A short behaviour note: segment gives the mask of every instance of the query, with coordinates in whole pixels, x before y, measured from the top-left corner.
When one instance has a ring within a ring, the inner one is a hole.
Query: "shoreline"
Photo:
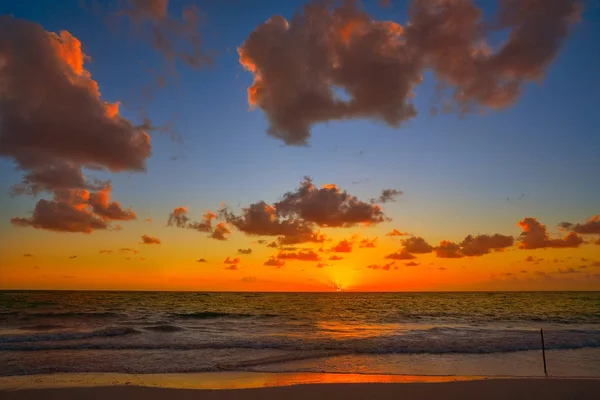
[[[98,400],[102,399],[123,400],[142,397],[146,400],[225,400],[242,398],[250,400],[278,399],[297,400],[311,398],[315,400],[337,398],[351,400],[372,397],[379,400],[405,398],[462,400],[468,398],[505,399],[523,399],[542,398],[546,400],[576,399],[595,399],[600,391],[600,378],[592,378],[451,376],[418,376],[302,373],[296,374],[286,373],[221,372],[215,373],[163,374],[136,375],[132,374],[55,374],[0,377],[0,397],[4,400],[46,400],[55,399],[68,400],[75,399]]]
[[[171,389],[214,390],[251,389],[311,385],[352,384],[420,384],[483,381],[596,381],[600,386],[600,377],[546,376],[513,376],[465,375],[410,375],[388,374],[347,373],[289,372],[210,372],[188,373],[135,374],[121,373],[105,373],[60,373],[6,376],[0,377],[0,393],[9,391],[55,389],[114,387],[137,387]]]

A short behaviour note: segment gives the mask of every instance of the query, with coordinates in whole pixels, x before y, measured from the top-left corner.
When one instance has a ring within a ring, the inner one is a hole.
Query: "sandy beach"
[[[60,399],[65,400],[77,399],[96,400],[109,398],[113,400],[140,398],[147,400],[172,400],[205,399],[215,400],[238,399],[321,399],[341,398],[350,400],[367,398],[388,399],[408,398],[429,399],[456,399],[475,398],[498,399],[596,399],[600,390],[600,379],[522,378],[444,377],[408,377],[367,375],[305,374],[243,374],[179,374],[156,376],[128,376],[124,374],[62,374],[39,376],[0,378],[0,399],[5,400],[37,399],[42,400]]]

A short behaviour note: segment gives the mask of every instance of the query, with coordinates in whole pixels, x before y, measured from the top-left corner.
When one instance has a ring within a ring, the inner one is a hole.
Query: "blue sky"
[[[580,221],[598,212],[600,201],[600,144],[598,106],[600,87],[597,70],[600,60],[600,12],[596,4],[588,4],[581,23],[573,31],[541,83],[527,84],[521,98],[510,108],[496,112],[460,116],[452,113],[432,116],[428,111],[435,100],[435,80],[429,75],[416,90],[415,104],[420,114],[396,130],[378,122],[360,120],[326,123],[314,127],[309,147],[289,147],[266,135],[267,122],[261,110],[249,111],[245,93],[253,78],[239,64],[236,49],[257,25],[277,13],[289,18],[301,2],[261,1],[257,7],[233,0],[225,2],[208,1],[197,3],[206,16],[204,31],[207,48],[217,51],[214,67],[194,70],[181,65],[167,87],[157,90],[153,100],[144,104],[144,110],[157,125],[172,120],[183,144],[173,143],[163,136],[152,137],[153,153],[143,174],[111,174],[114,196],[122,205],[133,206],[138,214],[164,221],[174,206],[185,205],[197,216],[206,209],[215,209],[223,201],[234,207],[259,200],[274,201],[286,191],[294,189],[306,174],[319,183],[334,183],[363,199],[375,196],[381,188],[394,187],[406,194],[386,209],[398,228],[416,231],[433,239],[460,238],[470,233],[517,232],[516,221],[530,214],[552,227],[561,220]],[[105,12],[82,7],[75,1],[0,1],[0,12],[39,23],[48,31],[68,30],[82,42],[84,51],[93,59],[85,65],[99,85],[105,101],[122,101],[122,115],[136,119],[139,103],[132,101],[153,78],[148,69],[165,67],[163,62],[147,43],[131,33],[124,20],[110,21]],[[9,217],[27,214],[35,205],[34,198],[2,196],[1,229],[10,229]],[[0,184],[5,192],[21,179],[11,160],[0,159]],[[378,17],[404,23],[403,6],[381,9],[367,1],[366,9]],[[184,2],[172,1],[171,10],[176,13]]]

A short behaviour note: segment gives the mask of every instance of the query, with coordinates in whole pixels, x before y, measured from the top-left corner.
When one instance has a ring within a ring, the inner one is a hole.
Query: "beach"
[[[0,378],[0,398],[4,400],[38,399],[43,400],[59,399],[63,400],[78,399],[92,400],[109,398],[113,400],[140,398],[147,400],[168,400],[206,399],[215,400],[238,399],[282,399],[293,400],[310,398],[314,400],[340,398],[351,400],[368,398],[387,399],[413,398],[418,399],[458,399],[475,398],[498,399],[596,399],[600,389],[600,379],[522,378],[451,377],[430,377],[339,374],[261,374],[210,373],[206,374],[172,374],[137,376],[122,374],[61,374],[38,376]]]

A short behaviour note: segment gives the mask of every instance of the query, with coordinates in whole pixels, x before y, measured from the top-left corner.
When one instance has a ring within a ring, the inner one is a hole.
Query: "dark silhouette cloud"
[[[489,253],[492,251],[499,251],[512,246],[514,243],[514,237],[498,234],[492,235],[479,235],[475,236],[469,235],[460,243],[462,253],[466,256],[481,256]]]
[[[378,198],[374,199],[371,200],[372,203],[383,203],[392,202],[396,200],[396,198],[403,194],[403,192],[395,189],[383,189],[380,196]]]
[[[438,246],[433,249],[437,257],[442,258],[459,258],[463,257],[461,250],[460,245],[449,241],[443,240]]]
[[[426,242],[422,237],[409,237],[411,238],[403,239],[402,243],[404,247],[409,253],[420,254],[430,253],[434,248]]]
[[[137,254],[140,252],[135,249],[131,248],[120,248],[120,252],[123,253],[128,253]]]
[[[141,244],[153,245],[160,244],[161,244],[161,242],[158,238],[149,236],[147,235],[142,235],[141,237],[142,241]]]
[[[572,248],[577,247],[583,243],[583,238],[572,231],[562,238],[552,239],[549,236],[547,232],[546,226],[537,221],[536,218],[528,217],[518,222],[518,226],[520,226],[523,231],[520,236],[519,248],[524,249],[553,248]]]
[[[218,240],[227,240],[227,235],[232,233],[227,227],[225,223],[218,223],[214,228],[212,222],[217,216],[216,214],[210,211],[205,212],[202,216],[202,221],[192,221],[187,215],[187,208],[182,206],[175,208],[169,215],[167,223],[168,226],[174,226],[180,228],[184,228],[198,231],[199,232],[210,233],[209,237]]]
[[[387,233],[386,236],[394,237],[397,236],[407,236],[411,235],[407,232],[402,232],[396,229],[393,229],[393,230]]]
[[[590,218],[584,223],[579,223],[575,224],[568,222],[563,222],[558,225],[565,230],[570,230],[576,233],[585,235],[592,234],[600,234],[600,215],[595,215]]]
[[[279,268],[283,267],[285,265],[285,261],[278,259],[275,257],[271,257],[263,264],[266,266],[273,266]]]
[[[414,266],[418,266],[421,264],[416,262],[410,261],[412,262],[404,263],[404,265],[410,267]]]
[[[28,257],[33,257],[33,254],[29,253],[25,253],[24,255],[23,253],[23,257],[26,257],[30,258]]]
[[[395,267],[395,261],[392,261],[392,262],[382,265],[377,264],[373,264],[369,265],[366,267],[367,269],[380,270],[388,271],[393,267]]]
[[[223,262],[225,264],[239,264],[241,260],[237,257],[233,258],[233,259],[228,256]]]
[[[316,268],[320,269],[321,268],[327,267],[329,265],[327,264],[321,263],[317,263],[316,266]]]
[[[248,249],[239,249],[238,248],[237,253],[243,255],[252,254],[252,249],[250,248],[246,248]]]
[[[332,261],[336,261],[343,260],[343,257],[337,255],[333,255],[329,257],[328,260]]]
[[[230,270],[232,271],[239,270],[239,266],[236,264],[231,264],[233,265],[229,265],[224,268],[226,270]]]
[[[389,254],[385,256],[386,259],[397,260],[410,260],[416,258],[413,254],[412,254],[405,248],[401,250],[401,251]]]
[[[248,104],[264,111],[269,123],[268,134],[291,146],[307,144],[313,124],[336,120],[355,118],[377,119],[395,128],[417,114],[412,99],[415,87],[421,82],[424,71],[431,68],[441,87],[453,89],[452,101],[461,112],[473,109],[499,109],[513,104],[519,96],[523,85],[530,81],[539,81],[569,32],[569,26],[578,20],[581,8],[576,0],[546,0],[502,1],[493,22],[483,20],[483,12],[469,0],[434,2],[423,0],[412,0],[409,5],[405,27],[395,22],[374,20],[350,1],[334,6],[328,2],[308,3],[288,21],[280,15],[274,15],[254,29],[238,49],[240,64],[253,75],[253,83],[248,89]],[[498,46],[489,46],[486,36],[493,36],[499,31],[508,32],[507,39]],[[346,98],[335,95],[338,88],[344,90]]]
[[[206,259],[202,258],[199,259],[195,262],[202,263],[206,263],[207,261]]]
[[[228,239],[226,235],[232,234],[230,230],[229,230],[224,222],[219,222],[215,227],[212,233],[209,237],[213,238],[214,239],[223,241]]]
[[[365,238],[360,240],[359,243],[359,248],[376,248],[376,243],[378,239],[377,237],[371,239]]]
[[[331,252],[332,251],[340,253],[348,253],[352,252],[353,246],[353,241],[351,240],[345,240],[347,239],[340,241],[338,244],[331,248]]]
[[[312,250],[301,250],[297,252],[282,252],[278,253],[277,258],[280,260],[287,260],[310,261],[320,261],[319,255]]]

